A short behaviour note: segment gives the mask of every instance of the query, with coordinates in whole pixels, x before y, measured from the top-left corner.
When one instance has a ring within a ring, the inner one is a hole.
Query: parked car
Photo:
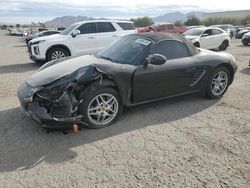
[[[39,32],[50,30],[47,28],[39,28],[38,31]]]
[[[230,44],[230,38],[227,33],[223,30],[219,28],[194,28],[196,29],[191,29],[182,34],[184,35],[184,36],[192,41],[193,44],[197,47],[208,49],[213,49],[226,50],[227,48]]]
[[[250,27],[243,27],[245,28],[241,28],[236,34],[236,38],[238,39],[241,39],[242,38],[244,34],[248,33],[250,31]]]
[[[9,34],[12,36],[16,36],[17,32],[17,29],[15,28],[10,28],[9,30]]]
[[[67,28],[64,27],[59,27],[58,26],[57,31],[62,31]]]
[[[147,27],[138,27],[137,30],[138,33],[148,32],[152,32],[153,31],[151,26]]]
[[[248,45],[250,42],[250,32],[246,33],[245,33],[242,38],[242,44],[244,45]]]
[[[201,93],[213,99],[220,98],[227,91],[228,87],[233,81],[234,75],[237,69],[237,65],[233,56],[225,53],[219,53],[207,50],[196,48],[190,41],[179,35],[174,34],[156,33],[139,33],[125,36],[118,40],[95,55],[88,55],[72,58],[64,61],[61,59],[50,62],[44,65],[34,74],[27,78],[23,84],[18,89],[17,94],[21,104],[27,114],[37,121],[43,124],[45,128],[71,128],[74,123],[81,123],[86,125],[90,128],[100,128],[111,124],[121,115],[124,106],[132,106],[144,103],[177,96],[193,93]]]
[[[23,36],[24,34],[24,29],[20,28],[19,27],[16,31],[16,36]]]
[[[28,50],[30,54],[30,58],[35,61],[48,61],[67,56],[71,56],[84,55],[98,52],[106,46],[120,37],[129,34],[136,32],[135,28],[132,22],[128,21],[104,20],[94,20],[90,21],[87,21],[75,23],[71,25],[60,33],[55,35],[37,38],[32,40],[28,43]]]
[[[149,27],[144,28],[140,28],[139,27],[138,32],[159,32],[172,33],[181,34],[185,32],[187,30],[186,27],[175,27],[175,25],[171,23],[159,23],[155,24]]]
[[[211,27],[220,28],[224,30],[230,37],[231,39],[236,36],[236,30],[233,25],[227,24],[224,24],[220,25],[213,25],[209,27]]]
[[[59,34],[60,32],[61,31],[51,30],[45,30],[47,31],[43,31],[30,36],[26,37],[26,44],[28,44],[28,42],[35,38],[41,37],[44,36],[48,36],[56,34]]]

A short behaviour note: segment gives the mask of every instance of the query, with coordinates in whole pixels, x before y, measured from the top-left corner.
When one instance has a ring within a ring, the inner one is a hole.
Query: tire
[[[47,60],[49,61],[57,59],[64,57],[69,56],[69,54],[65,49],[58,47],[50,49],[47,56]]]
[[[194,46],[199,48],[200,46],[199,42],[195,42],[194,45]]]
[[[211,98],[212,99],[217,99],[222,97],[227,90],[230,82],[230,73],[228,69],[226,67],[222,66],[217,68],[212,72],[212,73],[210,77],[208,82],[206,91],[207,97]],[[225,81],[221,81],[223,80],[222,78],[219,82],[218,76],[221,72],[221,76],[222,76],[222,74],[225,79]],[[220,91],[220,92],[217,91],[221,90]]]
[[[248,46],[248,43],[243,43],[244,46]]]
[[[90,92],[91,91],[91,89],[87,90],[90,91],[85,93],[83,97],[81,97],[83,101],[80,107],[80,114],[83,115],[83,122],[87,124],[87,128],[95,129],[102,128],[108,126],[112,124],[119,118],[123,111],[123,106],[121,103],[119,93],[114,89],[110,87],[107,87],[103,88],[99,88],[94,91]],[[108,103],[107,104],[103,103],[104,100]],[[113,98],[113,100],[109,102],[108,101],[112,99],[110,98]],[[98,106],[97,100],[99,100],[99,104]],[[98,123],[98,119],[100,120]],[[110,115],[112,114],[113,116]]]
[[[34,62],[38,64],[43,64],[47,62],[44,60],[35,60]]]
[[[228,41],[226,40],[225,39],[219,47],[219,50],[222,51],[226,50],[228,46]]]

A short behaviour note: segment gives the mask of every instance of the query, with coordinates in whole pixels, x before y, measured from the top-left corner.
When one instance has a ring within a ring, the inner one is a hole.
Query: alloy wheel
[[[107,124],[113,120],[116,116],[117,115],[119,106],[118,103],[117,99],[111,94],[105,93],[97,95],[90,103],[89,103],[87,111],[88,118],[91,122],[96,124],[99,125],[103,125]]]
[[[57,50],[53,52],[51,58],[53,60],[61,58],[66,56],[65,53],[59,50]]]
[[[218,96],[222,94],[226,89],[228,84],[228,77],[227,73],[223,71],[220,71],[216,73],[213,78],[211,85],[211,92],[214,94],[212,95]]]

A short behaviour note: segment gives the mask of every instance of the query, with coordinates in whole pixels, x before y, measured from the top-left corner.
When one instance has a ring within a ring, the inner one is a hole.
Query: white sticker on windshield
[[[136,38],[136,42],[142,44],[146,46],[150,44],[151,42],[148,40],[142,38],[138,38],[137,40]]]

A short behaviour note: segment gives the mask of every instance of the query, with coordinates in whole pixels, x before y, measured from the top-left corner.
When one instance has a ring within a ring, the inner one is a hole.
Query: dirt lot
[[[29,60],[23,40],[19,37],[6,36],[6,32],[0,30],[0,126],[0,187],[95,187],[212,187],[250,187],[250,68],[248,68],[248,62],[250,58],[250,47],[243,47],[239,40],[233,40],[231,46],[227,51],[235,56],[238,62],[239,68],[234,82],[221,100],[210,100],[195,96],[190,96],[178,99],[139,106],[129,109],[117,123],[112,126],[98,130],[83,130],[77,134],[64,135],[60,132],[47,134],[40,126],[29,119],[21,113],[16,94],[17,88],[24,79],[35,71],[40,65],[34,63]]]

